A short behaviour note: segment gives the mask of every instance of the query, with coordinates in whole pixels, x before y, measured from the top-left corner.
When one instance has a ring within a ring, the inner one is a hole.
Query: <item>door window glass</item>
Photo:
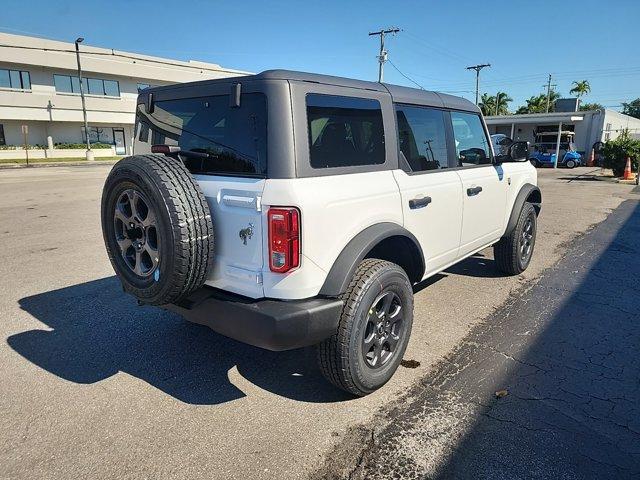
[[[448,157],[445,127],[444,112],[436,109],[402,105],[396,105],[396,111],[400,150],[413,172],[442,169],[448,167]]]
[[[378,100],[361,98],[313,94],[308,94],[306,98],[311,167],[316,169],[381,164],[385,162],[384,134],[381,105]]]
[[[480,118],[477,114],[458,112],[451,112],[458,166],[462,167],[491,164],[492,162],[489,144]]]

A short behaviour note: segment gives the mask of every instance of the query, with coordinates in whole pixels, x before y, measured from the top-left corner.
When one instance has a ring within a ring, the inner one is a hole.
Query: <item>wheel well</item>
[[[539,215],[541,208],[542,199],[540,190],[534,189],[529,194],[526,199],[526,202],[530,203],[533,205],[536,212],[536,215]]]
[[[418,283],[422,278],[425,266],[422,255],[417,246],[410,238],[399,235],[394,235],[384,239],[377,244],[366,254],[364,258],[375,258],[389,261],[398,265],[404,269],[412,283]]]

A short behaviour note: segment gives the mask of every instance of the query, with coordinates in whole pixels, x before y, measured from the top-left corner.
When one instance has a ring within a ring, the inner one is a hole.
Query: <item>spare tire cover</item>
[[[112,168],[103,188],[101,211],[103,236],[109,259],[125,290],[143,303],[155,305],[175,303],[203,285],[211,268],[213,253],[213,226],[209,207],[199,185],[180,160],[161,155],[142,155],[123,158]]]

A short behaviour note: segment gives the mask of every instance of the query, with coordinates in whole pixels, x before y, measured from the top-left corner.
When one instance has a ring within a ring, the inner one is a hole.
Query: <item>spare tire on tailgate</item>
[[[143,303],[155,305],[175,303],[203,285],[211,266],[213,251],[213,226],[209,207],[199,185],[180,160],[161,155],[141,155],[124,158],[113,167],[104,185],[101,210],[103,236],[110,261],[126,292],[130,293]]]

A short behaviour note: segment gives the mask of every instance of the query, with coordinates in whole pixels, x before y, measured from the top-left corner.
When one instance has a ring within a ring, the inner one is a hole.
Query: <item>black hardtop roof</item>
[[[257,74],[234,77],[230,77],[156,87],[149,88],[145,91],[161,90],[190,85],[205,85],[217,83],[229,83],[265,80],[281,80],[306,82],[390,93],[394,102],[424,105],[470,111],[479,112],[479,108],[471,102],[461,97],[414,88],[395,85],[328,75],[280,69],[267,70]]]

